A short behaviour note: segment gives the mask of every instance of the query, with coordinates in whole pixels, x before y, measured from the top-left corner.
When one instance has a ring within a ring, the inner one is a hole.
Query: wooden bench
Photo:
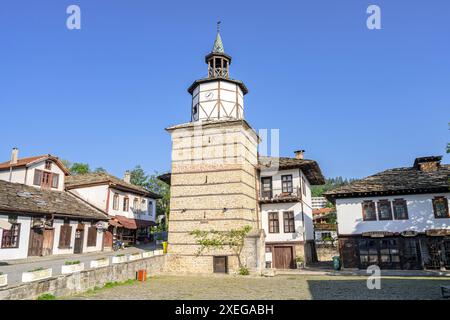
[[[441,293],[443,298],[450,298],[450,286],[441,286]]]

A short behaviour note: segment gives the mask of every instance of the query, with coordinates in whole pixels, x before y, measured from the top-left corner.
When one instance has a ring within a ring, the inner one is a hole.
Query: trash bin
[[[340,258],[339,256],[335,256],[331,259],[333,259],[333,266],[334,270],[339,271],[341,268],[341,263]]]
[[[146,281],[147,277],[147,273],[145,269],[141,269],[137,271],[137,280],[142,282],[145,281]]]

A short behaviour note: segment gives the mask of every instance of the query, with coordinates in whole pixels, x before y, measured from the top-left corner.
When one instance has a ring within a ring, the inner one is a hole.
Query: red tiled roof
[[[8,170],[12,168],[24,167],[38,160],[42,160],[49,159],[53,160],[67,175],[70,174],[68,170],[57,157],[47,154],[48,155],[44,155],[29,157],[18,159],[17,163],[13,164],[10,163],[10,161],[5,161],[7,162],[0,163],[0,171],[4,170]]]
[[[10,161],[5,161],[7,162],[0,163],[0,169],[8,169],[11,167],[16,167],[25,166],[30,163],[42,158],[48,157],[50,155],[42,155],[38,156],[30,157],[19,159],[18,160],[16,164],[11,164]]]

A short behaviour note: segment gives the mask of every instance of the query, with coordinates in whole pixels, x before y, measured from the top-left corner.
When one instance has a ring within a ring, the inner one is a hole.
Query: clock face
[[[211,91],[207,92],[206,92],[204,96],[206,100],[212,100],[214,97],[214,93]]]

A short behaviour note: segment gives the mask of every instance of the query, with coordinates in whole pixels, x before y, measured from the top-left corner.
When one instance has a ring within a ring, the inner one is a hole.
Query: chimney
[[[295,158],[299,160],[305,159],[304,158],[304,154],[305,150],[296,150],[298,151],[294,151],[295,155]]]
[[[414,164],[414,168],[423,172],[433,172],[439,170],[442,157],[443,156],[430,156],[426,157],[416,158]]]
[[[18,160],[18,155],[19,151],[17,147],[15,147],[12,149],[11,158],[10,164],[12,165],[17,164]]]
[[[131,183],[131,175],[129,170],[127,170],[124,175],[124,176],[123,180],[127,183]]]

